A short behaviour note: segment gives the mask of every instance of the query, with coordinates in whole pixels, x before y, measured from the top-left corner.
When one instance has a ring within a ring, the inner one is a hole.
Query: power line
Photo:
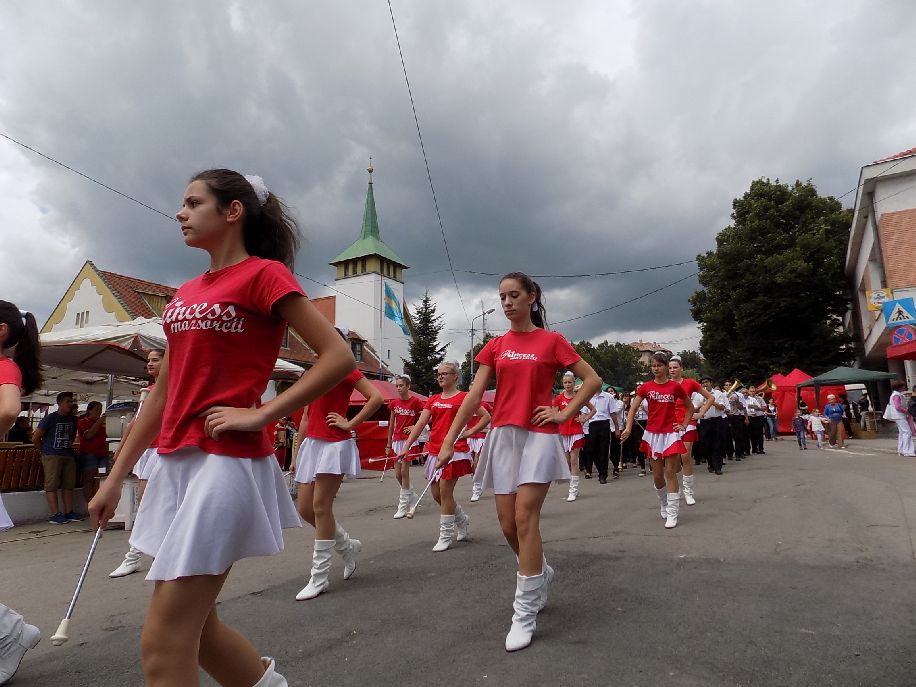
[[[406,65],[400,42],[392,6],[391,0],[387,1],[388,6],[406,85],[414,118],[421,151],[423,157],[434,204],[447,259],[461,307],[470,327],[471,321],[465,306],[453,265],[435,190],[423,139],[413,96],[407,72]]]
[[[97,179],[86,174],[21,142],[0,131],[0,136],[21,147],[40,156],[45,159],[66,169],[98,185],[148,209],[173,221],[177,221],[176,217],[159,210],[141,201],[136,198],[114,188]]]
[[[532,274],[531,277],[536,278],[580,278],[609,276],[643,272],[674,267],[695,263],[695,259],[683,261],[669,264],[607,272],[575,274]],[[460,272],[477,275],[488,276],[501,276],[503,273],[497,273],[466,270],[457,270]]]
[[[635,297],[614,305],[589,313],[551,323],[555,325],[574,321],[612,310],[654,294],[698,275],[699,274],[695,272],[663,286]]]
[[[875,179],[886,174],[911,156],[907,156],[902,158],[886,169],[874,177],[860,183],[837,198],[838,201],[850,194],[859,190],[868,181]],[[874,164],[880,164],[878,163],[871,163]]]

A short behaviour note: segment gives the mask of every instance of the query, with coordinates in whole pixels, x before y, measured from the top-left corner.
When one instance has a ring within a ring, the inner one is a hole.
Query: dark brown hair
[[[219,209],[226,209],[234,199],[244,206],[243,238],[246,251],[251,255],[281,262],[292,271],[301,236],[296,220],[291,215],[288,209],[273,193],[269,193],[264,204],[260,204],[251,183],[240,173],[226,169],[213,169],[200,172],[191,177],[191,181],[204,181],[215,198]]]
[[[651,355],[650,360],[660,362],[667,366],[670,361],[666,353],[662,351],[656,351]]]
[[[899,380],[893,380],[890,385],[893,391],[898,391],[905,390],[907,386],[905,381]]]
[[[546,311],[543,301],[544,299],[543,292],[539,284],[526,274],[519,272],[512,272],[505,275],[501,278],[500,283],[508,279],[512,279],[518,281],[524,291],[527,293],[535,295],[535,301],[531,308],[531,318],[534,325],[543,329],[547,329],[546,318]]]
[[[40,367],[40,345],[37,324],[33,315],[28,312],[23,314],[17,306],[7,301],[0,301],[0,323],[6,324],[9,329],[9,335],[6,341],[2,342],[2,348],[15,348],[13,359],[19,368],[22,376],[22,390],[25,395],[29,395],[41,386],[42,378]]]

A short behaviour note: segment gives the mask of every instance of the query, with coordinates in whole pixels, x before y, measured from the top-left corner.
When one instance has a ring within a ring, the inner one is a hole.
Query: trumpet
[[[726,395],[729,395],[734,392],[744,384],[738,379],[735,379],[734,383],[725,391]]]

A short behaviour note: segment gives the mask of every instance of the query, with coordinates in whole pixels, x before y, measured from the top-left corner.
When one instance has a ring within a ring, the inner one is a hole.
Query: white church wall
[[[114,324],[119,322],[115,315],[104,308],[101,295],[89,279],[85,278],[78,286],[71,301],[67,305],[63,319],[57,324],[51,327],[50,331],[72,329],[80,327]]]
[[[337,324],[359,332],[369,343],[381,358],[386,367],[396,374],[403,372],[402,358],[408,358],[408,348],[409,336],[405,336],[399,326],[391,320],[381,315],[381,338],[380,334],[380,311],[383,312],[383,287],[381,275],[372,273],[336,280],[335,287],[338,291],[335,306],[336,311],[335,318]],[[384,280],[404,304],[403,284],[393,280]]]

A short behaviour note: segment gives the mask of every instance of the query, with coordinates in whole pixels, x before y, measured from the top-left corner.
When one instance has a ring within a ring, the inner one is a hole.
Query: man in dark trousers
[[[585,479],[591,479],[593,466],[597,468],[600,484],[606,484],[608,475],[611,426],[613,420],[616,429],[616,419],[612,420],[610,409],[610,395],[605,391],[601,391],[590,400],[597,412],[587,424],[588,430],[585,451]]]
[[[737,393],[732,393],[729,397],[729,420],[731,433],[734,444],[735,460],[739,461],[748,456],[750,450],[747,432],[747,422],[746,411]]]
[[[725,452],[726,437],[729,430],[726,410],[728,403],[727,397],[719,388],[715,387],[711,378],[707,376],[700,380],[704,388],[714,396],[714,403],[699,421],[698,429],[704,457],[707,459],[707,470],[721,476]]]

